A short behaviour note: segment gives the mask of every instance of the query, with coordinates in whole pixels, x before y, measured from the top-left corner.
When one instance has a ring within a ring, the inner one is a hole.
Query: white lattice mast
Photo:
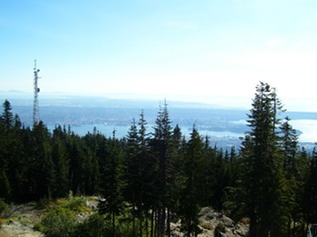
[[[40,70],[36,68],[36,60],[34,60],[34,95],[33,112],[33,124],[34,126],[38,124],[39,122],[39,107],[38,94],[40,91],[39,87],[38,86],[38,78],[39,80],[38,74],[40,71]]]

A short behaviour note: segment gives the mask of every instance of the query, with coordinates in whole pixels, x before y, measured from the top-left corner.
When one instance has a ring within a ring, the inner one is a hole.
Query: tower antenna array
[[[40,71],[36,66],[36,60],[34,60],[34,95],[33,112],[33,124],[34,126],[38,124],[39,122],[39,108],[38,93],[40,92],[40,88],[38,86],[38,78],[39,80],[38,74]]]

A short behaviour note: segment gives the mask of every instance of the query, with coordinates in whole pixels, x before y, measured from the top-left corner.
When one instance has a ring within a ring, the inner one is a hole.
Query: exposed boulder
[[[197,237],[241,237],[248,236],[249,225],[241,222],[236,223],[228,217],[221,213],[217,212],[211,207],[205,207],[200,210],[199,216],[199,228],[201,229],[201,233]],[[171,232],[173,237],[182,237],[186,235],[180,231],[181,227],[181,222],[171,223]]]

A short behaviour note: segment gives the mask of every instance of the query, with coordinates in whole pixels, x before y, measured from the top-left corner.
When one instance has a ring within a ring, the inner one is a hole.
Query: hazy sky
[[[150,0],[0,0],[0,90],[19,90],[32,92],[34,59],[36,58],[41,78],[39,84],[42,94],[56,92],[106,95],[117,94],[131,96],[185,100],[245,107],[249,107],[259,81],[267,82],[277,88],[277,92],[288,110],[306,110],[317,111],[317,0],[311,0]]]

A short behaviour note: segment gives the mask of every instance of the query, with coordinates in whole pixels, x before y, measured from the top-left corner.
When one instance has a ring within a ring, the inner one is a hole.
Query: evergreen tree
[[[224,187],[224,192],[222,205],[227,216],[231,216],[229,217],[236,220],[243,218],[243,211],[245,208],[243,188],[241,186],[241,176],[240,178],[241,170],[241,160],[236,152],[235,147],[232,147],[229,155],[229,159],[226,160],[225,171],[225,175],[227,182],[225,189]]]
[[[152,144],[152,148],[156,155],[158,167],[157,192],[157,221],[157,231],[158,236],[163,236],[167,230],[166,225],[169,226],[169,223],[166,223],[166,212],[166,208],[168,208],[167,199],[170,194],[168,193],[167,172],[167,168],[169,164],[169,155],[171,143],[172,128],[170,124],[169,113],[167,107],[166,100],[163,107],[160,107],[157,118],[155,122],[154,131],[154,137],[151,142]]]
[[[222,203],[223,201],[223,197],[225,188],[227,185],[228,181],[225,172],[225,165],[224,154],[222,149],[217,149],[215,146],[214,150],[215,149],[216,158],[214,166],[215,184],[213,188],[213,193],[214,191],[213,198],[213,205],[216,209],[221,210],[223,209]]]
[[[22,150],[23,155],[20,159],[20,163],[21,169],[19,170],[19,174],[21,182],[20,181],[20,186],[17,191],[16,189],[16,194],[15,200],[20,201],[18,202],[33,201],[35,196],[40,196],[34,194],[35,181],[33,176],[36,174],[34,169],[34,165],[36,165],[35,160],[35,158],[33,154],[34,150],[33,148],[34,140],[34,134],[31,128],[27,128],[20,131],[21,132],[20,136],[21,142],[24,146],[19,148],[23,150],[23,152]]]
[[[316,183],[317,177],[317,152],[316,148],[314,148],[311,159],[310,163],[310,167],[307,181],[305,187],[305,207],[306,219],[308,223],[317,223],[317,181]]]
[[[202,165],[204,168],[201,172],[200,176],[200,180],[198,189],[200,190],[200,201],[202,206],[211,206],[215,207],[215,204],[217,200],[215,200],[215,187],[217,184],[216,173],[218,172],[216,168],[216,156],[217,150],[214,148],[212,148],[208,136],[206,136],[204,142],[204,147]]]
[[[281,141],[282,151],[284,155],[285,158],[284,163],[284,168],[286,175],[288,179],[291,179],[294,174],[295,174],[296,162],[296,157],[298,149],[298,137],[295,129],[293,129],[289,122],[290,122],[290,118],[286,116],[285,120],[280,127],[282,136],[281,137]]]
[[[20,186],[21,163],[21,159],[23,155],[23,144],[21,143],[20,136],[21,123],[18,115],[13,115],[11,106],[10,101],[6,100],[3,104],[3,112],[0,118],[0,177],[0,183],[3,188],[0,192],[4,197],[9,198],[14,198],[17,190]]]
[[[85,169],[85,167],[89,167],[90,172],[86,173],[86,175],[85,176],[89,178],[93,185],[93,188],[89,188],[89,192],[93,192],[93,191],[98,194],[101,189],[101,184],[102,180],[101,178],[101,174],[103,171],[106,164],[106,160],[105,158],[108,153],[108,141],[105,136],[99,133],[96,128],[94,128],[93,133],[89,133],[84,137],[85,151],[91,158],[87,159],[83,168]],[[90,162],[87,161],[90,160]]]
[[[45,126],[41,120],[37,125],[33,127],[32,135],[33,139],[32,144],[32,155],[33,153],[32,160],[30,166],[32,165],[29,175],[32,177],[32,184],[31,189],[35,199],[40,198],[46,197],[47,198],[51,198],[53,193],[56,182],[56,176],[55,169],[51,154],[50,143],[50,135],[48,130]]]
[[[90,150],[88,146],[82,141],[81,140],[83,152],[83,157],[81,167],[82,165],[82,171],[83,171],[81,175],[82,180],[81,181],[82,192],[87,195],[93,195],[97,193],[99,189],[99,171],[98,173],[99,167],[98,160],[92,150]]]
[[[138,124],[133,120],[128,134],[127,147],[127,174],[128,186],[127,192],[130,200],[132,200],[133,220],[133,231],[135,236],[136,234],[135,217],[138,216],[139,220],[139,236],[142,236],[143,228],[143,217],[145,214],[146,220],[146,231],[148,231],[148,222],[147,213],[151,207],[153,196],[154,191],[153,186],[154,179],[153,178],[153,166],[154,164],[149,154],[149,135],[146,130],[147,123],[145,119],[143,111],[142,110],[139,120]]]
[[[56,168],[56,191],[53,196],[60,197],[65,197],[68,193],[70,189],[69,177],[70,161],[69,154],[67,150],[66,145],[68,142],[67,134],[65,130],[62,130],[61,126],[59,126],[54,129],[52,139],[52,157],[54,164]]]
[[[21,123],[19,117],[16,115],[13,122],[13,126],[7,133],[6,137],[7,137],[6,141],[7,145],[8,172],[8,176],[10,184],[11,192],[11,198],[14,200],[19,201],[23,199],[23,195],[20,190],[23,190],[23,186],[25,185],[25,177],[24,177],[26,169],[28,165],[25,161],[26,159],[25,149],[25,145],[23,142],[24,130],[21,129]]]
[[[123,191],[125,183],[123,179],[123,150],[121,144],[118,139],[115,138],[115,130],[113,133],[113,137],[109,143],[109,150],[106,166],[103,168],[105,169],[102,177],[103,179],[102,193],[105,199],[105,201],[101,203],[100,208],[100,212],[109,214],[112,224],[112,230],[113,236],[116,236],[116,216],[121,213],[123,206]]]
[[[297,186],[296,199],[296,204],[295,209],[294,209],[292,214],[295,222],[299,224],[298,231],[303,237],[306,233],[307,214],[310,212],[311,208],[307,203],[309,203],[308,199],[307,194],[309,195],[310,191],[308,191],[308,183],[309,178],[311,175],[310,170],[311,172],[311,162],[310,158],[308,154],[304,148],[302,148],[296,160],[296,164],[295,165],[296,169],[295,173]]]
[[[170,160],[168,168],[167,173],[168,174],[167,181],[169,184],[169,190],[168,192],[170,193],[169,200],[169,207],[171,207],[170,211],[175,212],[175,208],[176,208],[179,196],[180,187],[181,171],[180,167],[182,167],[182,165],[184,157],[184,152],[185,148],[184,147],[185,141],[183,140],[182,133],[180,128],[177,124],[174,129],[173,129],[171,141],[170,156]]]
[[[70,184],[70,188],[72,192],[76,195],[81,193],[83,190],[82,184],[83,164],[84,155],[83,150],[82,144],[80,142],[80,137],[79,137],[73,133],[69,132],[68,134],[68,138],[67,149],[69,153],[70,159],[69,176]]]
[[[147,122],[144,116],[143,110],[140,115],[139,121],[138,123],[139,127],[138,132],[138,142],[139,146],[138,159],[139,167],[138,171],[139,187],[139,195],[137,205],[139,212],[139,220],[140,224],[139,229],[140,231],[139,236],[141,237],[143,236],[142,232],[143,228],[143,213],[146,217],[146,231],[148,234],[148,220],[147,215],[151,206],[151,202],[153,198],[153,190],[154,192],[153,185],[154,181],[153,176],[153,171],[154,165],[151,159],[149,149],[150,149],[149,144],[150,139],[147,130]]]
[[[139,164],[138,159],[139,145],[138,140],[139,142],[138,131],[135,119],[133,119],[127,136],[127,150],[126,155],[127,155],[126,159],[127,171],[126,173],[127,187],[125,191],[127,200],[129,200],[132,205],[132,218],[133,236],[136,236],[136,214],[137,196],[140,192],[138,191],[139,185]]]
[[[182,176],[180,167],[182,167],[184,156],[184,145],[182,137],[182,133],[180,128],[177,124],[172,132],[170,141],[169,156],[167,164],[167,168],[166,173],[167,175],[166,180],[167,184],[166,188],[167,206],[167,218],[166,216],[167,225],[166,236],[170,236],[171,232],[170,227],[171,217],[171,213],[175,213],[178,211],[177,208],[179,202],[181,189],[181,182]]]
[[[3,113],[1,119],[1,121],[4,127],[5,131],[9,131],[13,126],[14,124],[14,116],[12,112],[12,107],[9,101],[8,100],[4,100],[6,101],[3,104]]]
[[[285,200],[283,204],[285,207],[285,214],[288,215],[287,235],[290,236],[291,234],[291,224],[294,222],[299,221],[298,216],[298,210],[299,212],[298,206],[296,202],[300,183],[301,183],[296,171],[297,170],[296,163],[298,152],[298,139],[295,128],[294,130],[289,122],[290,122],[290,118],[286,117],[280,128],[281,132],[281,149],[284,156],[284,167],[286,187],[284,191]]]
[[[247,213],[251,220],[250,227],[250,236],[258,236],[262,237],[273,236],[282,236],[284,230],[285,224],[284,220],[285,216],[284,210],[285,206],[281,206],[283,198],[283,191],[286,187],[283,169],[283,161],[281,154],[279,143],[279,137],[277,131],[277,127],[279,124],[279,120],[277,117],[277,113],[283,110],[280,102],[276,95],[275,90],[266,83],[261,82],[256,89],[256,93],[249,116],[248,124],[251,130],[246,136],[242,147],[243,165],[243,173],[244,188],[246,196],[246,201]]]
[[[182,225],[186,232],[188,237],[192,236],[197,236],[199,228],[198,227],[198,219],[197,219],[200,206],[199,205],[199,187],[200,182],[199,177],[202,172],[201,161],[202,163],[204,145],[202,139],[197,131],[194,126],[192,131],[190,139],[187,145],[184,160],[183,169],[183,173],[184,177],[183,186],[181,191],[180,208],[180,214],[182,218]]]
[[[236,149],[233,145],[233,147],[231,147],[229,158],[229,163],[228,163],[226,168],[226,172],[228,176],[228,182],[229,186],[236,186],[238,185],[237,181],[239,180],[239,172],[240,172],[239,168],[239,164],[238,155],[236,151]]]
[[[7,99],[3,104],[3,112],[0,118],[0,188],[0,197],[10,198],[11,192],[12,191],[10,181],[10,175],[12,178],[12,174],[10,174],[10,168],[12,164],[12,153],[11,146],[15,138],[12,136],[13,118],[12,108],[10,103]]]

